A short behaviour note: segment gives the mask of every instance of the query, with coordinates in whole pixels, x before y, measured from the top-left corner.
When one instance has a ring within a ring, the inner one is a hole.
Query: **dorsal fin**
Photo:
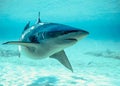
[[[37,24],[41,23],[40,17],[40,13],[39,11],[38,16]]]

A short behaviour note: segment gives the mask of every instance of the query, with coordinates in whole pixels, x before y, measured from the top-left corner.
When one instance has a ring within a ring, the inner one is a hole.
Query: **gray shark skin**
[[[48,57],[56,59],[67,68],[73,72],[72,66],[71,65],[65,53],[64,49],[71,46],[76,43],[80,40],[85,37],[89,34],[88,32],[80,29],[65,25],[56,23],[47,23],[41,22],[40,17],[39,18],[38,16],[38,20],[36,24],[30,27],[30,25],[29,27],[30,22],[27,23],[25,27],[21,37],[19,41],[10,41],[2,44],[14,44],[19,45],[19,48],[20,54],[23,54],[30,58],[35,59],[43,59]],[[40,16],[40,12],[39,15]]]

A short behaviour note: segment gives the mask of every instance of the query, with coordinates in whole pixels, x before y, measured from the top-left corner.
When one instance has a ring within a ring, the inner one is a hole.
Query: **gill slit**
[[[42,37],[44,40],[44,34],[45,32],[42,33]]]

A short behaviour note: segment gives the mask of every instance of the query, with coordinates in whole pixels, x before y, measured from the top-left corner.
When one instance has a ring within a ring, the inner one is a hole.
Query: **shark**
[[[80,40],[87,36],[90,33],[86,31],[81,29],[66,25],[57,23],[42,22],[40,18],[40,11],[38,14],[38,18],[36,24],[30,26],[30,22],[27,23],[26,26],[25,26],[20,39],[17,41],[10,41],[3,43],[3,45],[7,44],[18,45],[19,50],[20,54],[21,57],[21,53],[22,54],[32,59],[38,60],[40,59],[49,58],[53,58],[57,60],[64,66],[68,69],[72,71],[73,73],[73,69],[72,66],[69,61],[64,49],[71,46],[75,44]]]

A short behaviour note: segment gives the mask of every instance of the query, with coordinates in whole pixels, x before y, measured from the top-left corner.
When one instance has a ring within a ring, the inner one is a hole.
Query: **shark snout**
[[[80,30],[78,29],[76,30],[70,30],[68,36],[69,39],[74,39],[79,40],[85,37],[90,33],[84,30]]]
[[[83,35],[88,35],[90,33],[84,30],[71,30],[67,32],[72,33],[77,33]]]
[[[89,32],[88,32],[84,30],[78,30],[78,32],[76,34],[76,39],[79,40],[87,36],[88,34],[89,36]]]
[[[81,33],[86,36],[87,34],[88,36],[89,32],[82,30],[80,30],[80,34]]]

